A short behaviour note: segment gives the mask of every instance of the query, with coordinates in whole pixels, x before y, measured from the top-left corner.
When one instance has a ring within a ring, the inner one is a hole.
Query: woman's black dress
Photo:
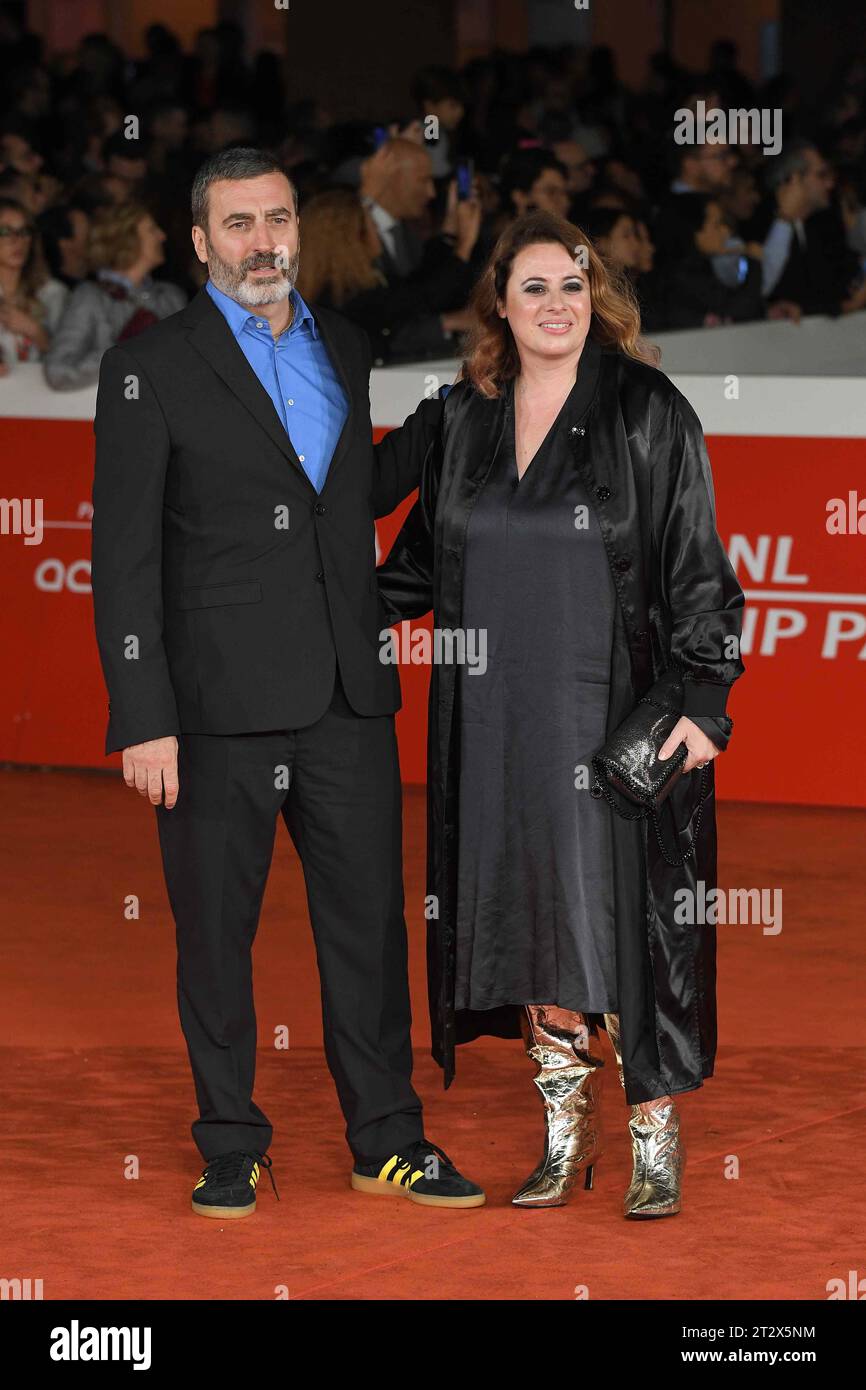
[[[560,414],[520,480],[516,463],[513,388],[509,388],[504,432],[498,452],[470,517],[464,564],[463,628],[486,634],[486,669],[459,668],[460,763],[456,987],[456,1009],[487,1010],[510,1004],[549,1003],[574,1011],[617,1012],[612,833],[607,801],[590,797],[592,755],[605,741],[616,595],[593,505],[578,476]]]

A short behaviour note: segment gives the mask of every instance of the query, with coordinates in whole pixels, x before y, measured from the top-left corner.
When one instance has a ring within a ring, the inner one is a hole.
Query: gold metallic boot
[[[624,1216],[636,1219],[673,1215],[681,1210],[681,1179],[685,1161],[685,1148],[681,1138],[678,1112],[672,1097],[654,1102],[646,1114],[637,1103],[631,1106],[628,1124],[632,1139],[633,1175],[623,1203]],[[604,1014],[605,1025],[616,1055],[620,1082],[624,1086],[618,1014]]]
[[[593,1166],[602,1151],[599,1074],[604,1063],[589,1052],[589,1031],[585,1015],[543,1005],[527,1005],[521,1012],[521,1025],[527,1053],[539,1066],[534,1080],[544,1102],[546,1126],[545,1153],[540,1163],[512,1199],[513,1205],[536,1208],[563,1205],[579,1174],[585,1170],[585,1188],[592,1188]]]

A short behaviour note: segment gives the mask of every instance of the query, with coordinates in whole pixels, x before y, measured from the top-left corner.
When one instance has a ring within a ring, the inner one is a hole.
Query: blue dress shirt
[[[291,326],[274,341],[267,319],[229,297],[208,281],[205,288],[226,320],[248,362],[268,394],[304,469],[318,493],[324,486],[331,460],[348,414],[346,395],[311,312],[296,289],[291,294],[294,311]]]

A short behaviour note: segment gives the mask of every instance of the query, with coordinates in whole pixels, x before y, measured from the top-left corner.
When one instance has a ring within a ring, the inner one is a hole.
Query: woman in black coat
[[[634,1174],[623,1208],[629,1217],[660,1216],[679,1211],[683,1153],[674,1093],[696,1089],[713,1071],[716,1046],[715,927],[682,911],[715,885],[716,849],[713,761],[729,738],[728,690],[744,669],[738,653],[744,597],[716,530],[712,479],[700,424],[685,398],[645,359],[634,296],[572,223],[538,212],[514,222],[501,237],[474,296],[475,327],[461,375],[446,397],[442,422],[425,460],[418,499],[378,575],[388,623],[433,612],[440,651],[431,673],[428,742],[428,893],[434,908],[427,941],[434,1056],[452,1081],[456,1043],[482,1035],[524,1036],[545,1106],[547,1133],[543,1159],[512,1200],[523,1207],[561,1204],[581,1171],[589,1187],[600,1150],[597,1038],[602,1027],[613,1043],[630,1113]],[[662,753],[687,745],[686,772],[665,804],[666,855],[645,821],[616,816],[591,777],[592,756],[666,669],[683,675],[683,712]],[[667,862],[682,857],[694,839],[694,855],[676,869]]]

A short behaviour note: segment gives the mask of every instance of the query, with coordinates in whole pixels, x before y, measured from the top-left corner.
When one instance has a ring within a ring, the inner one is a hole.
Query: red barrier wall
[[[747,594],[746,673],[730,697],[736,732],[730,750],[718,764],[720,798],[812,804],[866,806],[866,749],[860,728],[866,685],[866,599],[863,558],[866,536],[827,533],[827,499],[848,499],[852,479],[866,478],[866,440],[727,437],[709,439],[716,491],[719,528]],[[106,767],[119,765],[119,756],[102,756],[107,702],[93,633],[89,581],[89,522],[93,435],[90,421],[0,419],[0,494],[3,498],[43,498],[44,536],[41,545],[26,545],[23,535],[0,535],[4,601],[0,618],[4,674],[0,696],[0,760],[26,764]],[[404,706],[397,718],[403,776],[406,782],[423,782],[428,668],[404,665],[400,667]],[[379,545],[386,553],[410,504],[409,500],[379,525]]]

